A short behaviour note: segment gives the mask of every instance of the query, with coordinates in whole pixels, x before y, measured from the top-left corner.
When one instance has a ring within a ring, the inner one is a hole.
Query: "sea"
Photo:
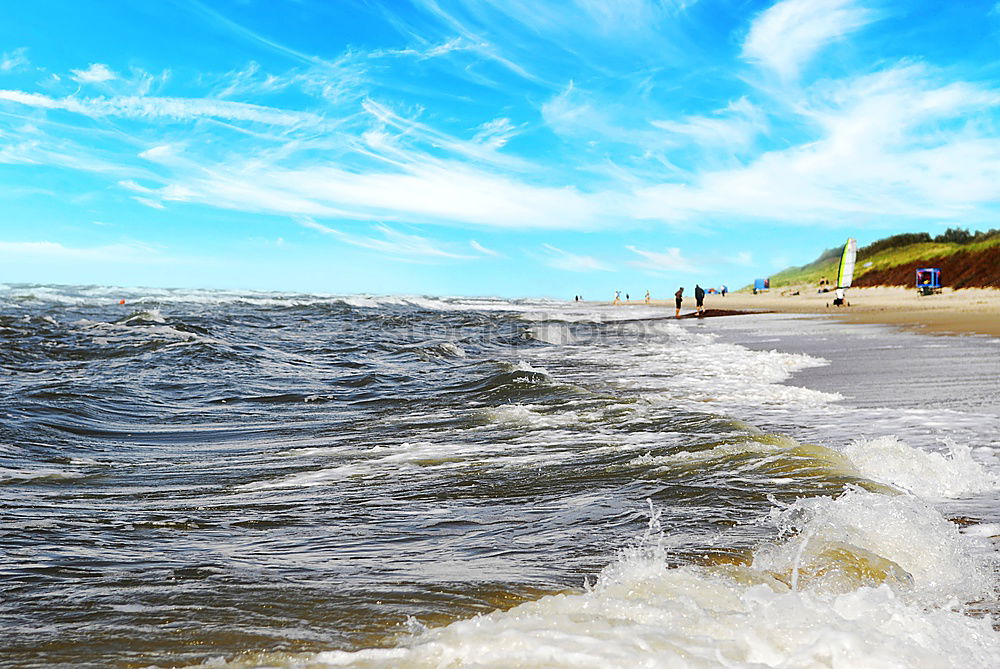
[[[937,336],[805,315],[759,314],[676,321],[671,308],[525,299],[311,294],[0,284],[0,667],[397,668],[1000,667],[1000,339],[981,336]],[[709,307],[724,308],[726,298],[709,296]]]

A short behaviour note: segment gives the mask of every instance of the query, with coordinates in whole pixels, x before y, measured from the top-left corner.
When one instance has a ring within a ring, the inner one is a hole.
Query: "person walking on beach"
[[[703,317],[704,313],[704,303],[705,293],[704,289],[700,287],[700,285],[696,284],[695,291],[696,305],[698,317]]]
[[[684,288],[680,287],[678,291],[675,292],[675,318],[679,318],[680,312],[681,307],[683,299],[683,292]]]
[[[645,296],[644,301],[646,305],[649,305],[651,299],[649,290],[645,291]]]
[[[612,304],[617,305],[621,303],[620,294],[621,296],[621,291],[616,290],[614,300]]]

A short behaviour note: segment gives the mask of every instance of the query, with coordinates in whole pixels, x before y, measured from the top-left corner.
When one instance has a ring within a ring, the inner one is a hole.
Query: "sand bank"
[[[847,322],[890,324],[933,333],[971,333],[1000,336],[1000,290],[975,288],[956,290],[946,289],[940,294],[919,297],[915,289],[899,287],[850,288],[847,292],[848,307],[832,307],[833,293],[819,293],[813,288],[798,288],[799,295],[792,294],[796,289],[779,289],[755,295],[747,293],[731,293],[724,297],[720,295],[707,295],[705,301],[706,309],[737,310],[819,314]],[[685,296],[683,314],[694,309],[694,297]],[[653,300],[652,304],[673,310],[674,305],[672,300]],[[629,304],[643,304],[640,300]]]

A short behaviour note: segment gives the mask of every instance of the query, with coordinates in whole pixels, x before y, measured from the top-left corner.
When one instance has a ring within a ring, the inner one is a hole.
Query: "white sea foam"
[[[332,484],[353,476],[366,474],[371,470],[361,462],[353,462],[348,464],[324,468],[263,481],[257,481],[237,486],[237,490],[250,491],[258,491],[288,488],[298,489]]]
[[[136,346],[141,345],[137,338],[144,340],[159,339],[182,343],[198,342],[205,344],[228,345],[224,340],[212,336],[179,329],[168,324],[167,320],[157,308],[146,312],[141,312],[116,322],[93,321],[86,319],[80,319],[73,322],[73,326],[89,332],[94,338],[95,343],[104,346],[113,343]],[[275,355],[290,355],[275,350]],[[133,324],[142,322],[147,325],[137,326]]]
[[[635,308],[625,311],[609,307],[601,308],[591,307],[587,308],[573,307],[554,310],[548,304],[529,304],[530,309],[523,312],[518,316],[523,320],[531,322],[559,322],[573,324],[577,323],[610,324],[629,324],[640,322],[648,326],[651,323],[666,323],[663,310],[640,308]],[[671,323],[675,327],[681,326]]]
[[[606,367],[612,371],[606,380],[622,387],[643,391],[644,396],[651,401],[675,405],[679,402],[713,403],[712,411],[722,411],[727,404],[737,407],[783,406],[822,407],[842,399],[842,395],[783,384],[795,373],[807,368],[827,365],[829,361],[813,356],[775,351],[756,351],[740,345],[720,343],[716,334],[693,331],[669,320],[623,322],[615,332],[636,338],[636,345],[611,346],[607,340],[591,341],[589,337],[576,336],[570,326],[554,321],[531,326],[531,333],[536,339],[563,346],[560,356]],[[542,349],[533,354],[542,359],[550,357],[552,352]],[[578,315],[570,313],[571,321]]]
[[[457,310],[506,311],[540,310],[553,311],[564,307],[568,303],[558,300],[536,299],[510,300],[497,297],[449,297],[394,295],[348,295],[313,293],[314,294],[274,291],[237,291],[202,289],[171,289],[101,286],[48,286],[42,285],[22,286],[0,285],[0,298],[26,302],[35,302],[65,305],[99,305],[114,304],[125,298],[127,306],[159,304],[182,304],[223,305],[239,303],[265,307],[272,306],[316,306],[341,304],[356,307],[376,309],[391,306],[410,306],[439,311]]]
[[[511,365],[507,365],[511,371],[527,372],[532,373],[540,374],[551,378],[549,371],[544,368],[532,366],[529,361],[520,360],[515,364]]]
[[[507,404],[496,407],[482,410],[481,414],[492,423],[511,426],[525,426],[534,429],[541,429],[574,425],[578,424],[581,419],[578,412],[572,411],[545,412],[544,407],[520,404]]]
[[[885,436],[869,440],[862,439],[852,442],[844,451],[863,475],[870,479],[889,484],[926,498],[955,497],[997,489],[1000,485],[996,474],[988,471],[972,458],[971,448],[949,442],[947,455],[913,448],[893,436]]]
[[[531,327],[529,332],[533,339],[555,345],[565,345],[574,343],[576,340],[570,329],[562,324],[551,324],[538,325]]]
[[[162,324],[166,323],[166,321],[159,309],[153,308],[143,311],[135,312],[131,314],[126,318],[118,322],[122,323],[150,322]]]
[[[944,609],[930,612],[903,603],[887,588],[851,592],[830,601],[808,594],[776,592],[765,584],[748,587],[692,569],[661,571],[654,565],[636,565],[626,584],[604,587],[588,595],[550,597],[506,612],[465,621],[425,634],[409,647],[348,653],[335,651],[318,654],[310,661],[330,666],[377,667],[530,667],[571,668],[662,667],[666,668],[735,667],[833,667],[837,669],[993,666],[1000,658],[1000,649],[988,624]]]
[[[452,342],[445,341],[439,345],[440,350],[447,355],[465,358],[466,354],[465,350],[460,346]]]
[[[765,546],[758,550],[753,563],[754,568],[779,573],[810,570],[822,591],[842,588],[846,571],[857,570],[859,562],[867,562],[867,571],[889,570],[886,583],[901,588],[906,597],[927,605],[944,605],[953,599],[966,602],[988,596],[996,581],[994,573],[996,558],[989,543],[962,532],[927,502],[909,495],[890,495],[851,489],[837,498],[820,497],[799,500],[789,507],[774,513],[777,525],[791,539],[782,543]],[[874,565],[870,555],[889,562],[905,572],[905,577],[888,564]],[[854,555],[845,560],[844,551]]]
[[[0,467],[0,482],[19,482],[49,480],[51,481],[79,479],[88,476],[86,472],[79,470],[72,470],[43,467],[33,469]]]
[[[987,620],[965,615],[959,602],[984,595],[993,585],[989,568],[975,557],[975,540],[965,537],[933,510],[914,498],[851,491],[841,497],[800,501],[780,513],[777,521],[796,535],[782,546],[761,548],[751,566],[668,568],[661,541],[647,541],[628,550],[602,572],[596,585],[578,594],[552,595],[513,608],[423,631],[393,648],[327,652],[277,661],[285,666],[410,667],[722,667],[745,666],[778,667],[985,667],[1000,664],[1000,637]]]
[[[439,475],[442,471],[467,467],[484,468],[537,467],[540,457],[534,450],[523,452],[516,441],[497,443],[471,443],[416,441],[389,445],[376,445],[361,453],[349,453],[350,460],[344,460],[344,450],[312,451],[311,456],[328,452],[340,460],[332,465],[240,485],[237,490],[249,491],[304,488],[331,485],[350,478],[369,480],[387,477]],[[578,453],[567,451],[547,451],[544,456],[547,464],[573,459]],[[559,441],[566,441],[562,435],[557,434],[552,437]]]
[[[786,406],[792,404],[807,407],[823,407],[843,398],[839,394],[782,384],[797,371],[829,364],[826,360],[802,354],[793,354],[774,351],[755,351],[739,345],[717,343],[715,335],[684,332],[672,324],[657,326],[656,332],[666,338],[666,342],[654,340],[636,349],[629,349],[621,353],[609,348],[591,348],[575,354],[586,359],[612,362],[622,374],[614,379],[621,386],[649,391],[646,395],[650,401],[672,403],[687,401],[713,404],[712,411],[722,411],[726,405],[757,407],[771,405]],[[572,346],[567,353],[573,355]]]

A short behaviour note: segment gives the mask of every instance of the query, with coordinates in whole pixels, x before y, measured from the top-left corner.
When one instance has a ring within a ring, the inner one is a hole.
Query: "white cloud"
[[[1000,106],[1000,92],[963,82],[939,83],[928,69],[909,65],[834,83],[824,82],[796,104],[800,115],[820,130],[817,139],[786,149],[762,153],[746,166],[695,174],[688,183],[664,183],[637,187],[629,204],[631,217],[652,219],[682,220],[705,214],[769,219],[814,224],[856,215],[919,219],[951,218],[1000,200],[994,185],[1000,178],[1000,139],[976,119]]]
[[[26,55],[27,48],[21,47],[12,51],[3,53],[0,57],[0,72],[11,72],[28,65],[29,61]]]
[[[609,126],[610,122],[606,115],[599,111],[585,98],[571,81],[566,88],[542,105],[541,112],[546,124],[561,134],[574,134],[587,133]]]
[[[686,116],[683,121],[655,120],[651,121],[652,125],[667,131],[686,141],[699,145],[713,147],[725,147],[729,149],[744,149],[750,146],[757,135],[766,130],[767,126],[763,111],[743,97],[711,116]]]
[[[751,253],[746,251],[738,252],[733,256],[718,254],[703,254],[694,258],[685,256],[678,247],[667,248],[662,251],[653,251],[642,249],[629,245],[627,249],[640,256],[641,260],[630,261],[628,265],[655,273],[675,272],[696,273],[704,272],[708,268],[733,267],[748,267],[753,266],[753,258]]]
[[[133,199],[143,205],[154,209],[161,210],[167,208],[161,202],[150,199],[150,198],[138,196],[133,196]]]
[[[370,53],[368,58],[378,58],[388,56],[413,56],[420,60],[424,60],[442,56],[458,51],[467,51],[482,48],[488,46],[482,43],[474,44],[461,37],[455,37],[442,43],[421,49],[413,48],[386,50],[377,50]]]
[[[611,267],[590,256],[577,255],[555,247],[548,244],[542,244],[548,256],[544,263],[549,266],[561,270],[577,272],[608,271],[613,271]]]
[[[152,193],[156,192],[155,190],[141,185],[133,180],[122,180],[118,182],[120,186],[135,192],[146,193]]]
[[[138,68],[130,68],[131,77],[125,82],[125,86],[134,94],[141,97],[148,96],[154,87],[166,85],[171,76],[171,71],[168,69],[162,71],[159,75],[155,75]]]
[[[476,251],[485,255],[496,257],[502,257],[502,254],[492,249],[485,247],[476,241],[474,240],[470,240],[469,244]]]
[[[36,138],[34,130],[27,129],[22,132],[30,137],[19,141],[11,141],[6,146],[0,145],[0,163],[49,165],[82,171],[120,176],[133,171],[119,161],[107,161],[95,156],[94,152],[66,140],[55,138],[49,135],[39,134]]]
[[[213,87],[212,98],[227,98],[235,96],[271,95],[293,89],[329,104],[354,103],[363,98],[368,79],[361,55],[348,51],[334,62],[313,63],[304,69],[278,73],[265,72],[259,63],[251,61],[242,69],[228,72],[220,76]]]
[[[622,110],[638,98],[624,94],[621,104],[569,85],[542,106],[543,117],[569,139],[548,144],[553,154],[521,158],[501,150],[508,138],[530,124],[515,125],[505,116],[448,116],[415,105],[403,112],[372,99],[358,99],[347,108],[327,105],[316,114],[217,99],[131,96],[59,97],[17,90],[0,90],[0,105],[69,111],[91,118],[112,116],[146,123],[94,124],[79,120],[74,139],[61,144],[57,134],[73,120],[37,118],[33,136],[7,127],[0,148],[0,162],[57,165],[79,170],[104,171],[146,206],[161,208],[168,202],[187,202],[242,211],[396,223],[535,229],[605,229],[634,219],[673,223],[696,219],[751,218],[817,224],[858,216],[961,219],[962,213],[998,202],[995,184],[1000,182],[1000,140],[995,133],[995,110],[1000,94],[982,84],[940,81],[944,75],[911,65],[864,76],[783,89],[775,107],[768,108],[752,93],[722,108],[689,115],[662,114],[654,99],[631,115]],[[243,91],[283,85],[301,73],[292,70],[276,82],[251,63],[244,75],[228,73],[227,80],[243,80]],[[768,121],[793,128],[772,140],[780,149],[733,158],[732,148],[754,149],[768,141]],[[756,35],[767,26],[764,16],[780,7],[823,7],[852,14],[854,5],[826,0],[810,4],[788,1],[759,16]],[[194,121],[207,118],[215,120],[179,130],[160,119]],[[780,24],[795,38],[807,20]],[[796,53],[805,59],[813,52],[801,45]],[[266,124],[274,128],[238,127],[246,123]],[[463,241],[460,252],[474,253]],[[451,136],[444,127],[462,128]]]
[[[55,109],[60,107],[59,103],[51,97],[41,94],[12,90],[0,90],[0,100],[6,100],[19,103],[24,105],[49,109]]]
[[[36,141],[24,141],[16,143],[11,143],[4,146],[0,146],[0,164],[36,164],[40,162],[39,157],[39,143]]]
[[[424,58],[431,58],[441,56],[456,51],[460,51],[475,48],[475,45],[469,44],[459,36],[444,43],[431,47],[424,52]]]
[[[260,85],[257,76],[260,70],[260,66],[256,61],[251,61],[244,69],[227,73],[224,88],[216,93],[216,97],[220,98],[224,98],[237,93],[244,93],[256,89]]]
[[[481,125],[479,130],[474,137],[473,141],[481,144],[485,144],[496,149],[502,148],[509,140],[511,136],[515,133],[515,129],[508,118],[498,118]]]
[[[874,20],[874,14],[869,10],[856,6],[855,0],[782,0],[758,15],[752,24],[743,46],[743,56],[774,71],[780,76],[787,79],[794,78],[802,67],[807,64],[814,54],[828,44],[860,28]]]
[[[54,98],[41,94],[12,90],[0,90],[0,99],[38,108],[65,110],[93,118],[110,116],[151,120],[161,118],[188,120],[206,117],[282,126],[295,126],[305,124],[319,124],[322,118],[308,112],[288,111],[252,104],[210,99],[125,96],[105,98]]]
[[[118,76],[105,65],[100,63],[93,63],[85,70],[70,70],[73,74],[72,79],[80,83],[101,83],[116,79]]]
[[[611,2],[604,0],[574,0],[574,4],[580,8],[586,17],[593,22],[595,27],[605,33],[615,33],[625,35],[630,37],[656,26],[659,20],[670,15],[682,12],[690,5],[695,4],[698,0],[615,0]]]
[[[179,146],[171,144],[160,144],[139,153],[137,157],[153,162],[167,164],[175,161],[180,152]]]
[[[656,271],[680,271],[692,272],[700,270],[691,261],[683,257],[679,248],[668,248],[663,252],[648,251],[629,245],[627,249],[644,259],[640,261],[632,261],[628,264],[639,268]]]
[[[356,173],[332,166],[304,166],[293,169],[282,169],[269,164],[251,163],[208,167],[194,166],[171,184],[170,199],[204,203],[244,211],[331,217],[338,216],[359,220],[395,220],[428,223],[447,221],[468,225],[508,228],[586,229],[595,227],[614,207],[604,196],[583,194],[575,189],[535,186],[493,173],[475,170],[463,164],[446,162],[407,166],[404,171]]]
[[[298,221],[304,226],[334,237],[345,243],[396,257],[416,259],[468,259],[472,256],[458,254],[441,248],[425,237],[403,233],[383,225],[374,225],[373,229],[382,235],[384,239],[354,235],[320,224],[306,217]]]
[[[387,106],[372,99],[368,98],[362,101],[362,108],[381,125],[377,132],[381,135],[378,139],[380,148],[391,148],[394,155],[388,156],[406,161],[411,159],[400,153],[403,149],[385,133],[389,130],[396,130],[400,139],[406,139],[408,145],[420,144],[480,163],[487,163],[512,170],[523,170],[531,167],[526,161],[501,154],[495,151],[506,142],[506,136],[492,131],[491,136],[503,137],[503,142],[479,141],[484,138],[479,135],[472,141],[464,141],[434,129],[427,125],[399,115]]]
[[[608,173],[600,187],[587,191],[538,183],[531,178],[471,164],[487,151],[400,116],[370,100],[365,109],[377,122],[337,145],[338,153],[316,158],[329,144],[300,143],[310,162],[295,160],[296,139],[271,152],[257,152],[252,159],[224,155],[205,159],[199,142],[158,144],[138,155],[161,170],[159,176],[139,175],[134,166],[122,185],[154,202],[183,201],[244,211],[377,221],[536,229],[596,229],[632,219],[676,223],[707,216],[781,220],[809,225],[854,216],[958,219],[971,208],[998,201],[995,185],[1000,179],[1000,141],[979,118],[1000,105],[1000,92],[966,82],[938,83],[938,75],[924,67],[905,66],[843,81],[823,81],[787,105],[817,133],[812,140],[789,148],[761,153],[744,165],[689,173]],[[741,98],[716,113],[657,124],[710,150],[715,137],[749,143],[764,123],[761,108]],[[0,148],[0,161],[73,164],[68,158],[54,158],[34,140]],[[23,91],[0,91],[0,99],[47,108],[65,101]],[[482,126],[503,132],[508,126],[502,117]],[[134,175],[148,190],[139,192]]]
[[[126,243],[92,247],[69,247],[57,242],[46,241],[24,242],[8,242],[0,241],[0,256],[9,255],[21,261],[30,258],[45,260],[80,260],[98,262],[146,263],[166,260],[157,250],[145,244],[139,243]]]

